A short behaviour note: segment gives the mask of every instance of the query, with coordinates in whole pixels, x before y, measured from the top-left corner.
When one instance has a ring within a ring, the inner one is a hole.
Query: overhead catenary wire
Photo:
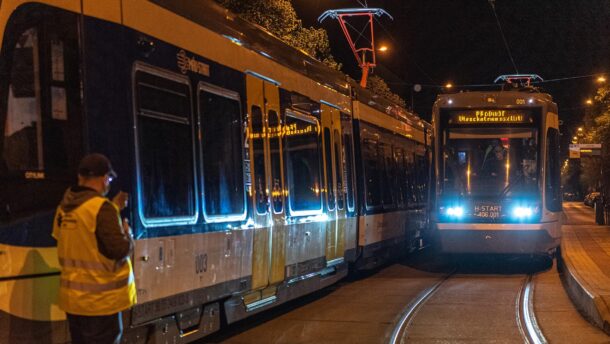
[[[398,43],[396,39],[393,36],[377,18],[373,18],[376,22],[388,36],[394,45],[394,46],[398,46],[401,51],[403,45]],[[438,82],[432,78],[415,60],[412,61],[418,70],[427,78],[434,83]]]
[[[362,7],[367,8],[368,6],[368,5],[366,0],[362,1],[361,0],[357,0],[357,1]]]
[[[607,75],[607,73],[598,73],[594,74],[591,74],[572,76],[551,79],[547,79],[542,81],[532,82],[532,85],[541,84],[545,84],[549,83],[565,81],[578,79],[593,78]],[[487,87],[496,86],[499,84],[491,83],[485,84],[455,84],[451,87],[456,88],[462,88]],[[436,88],[442,88],[446,86],[439,84],[418,84],[423,87]],[[414,85],[417,83],[403,83],[391,82],[391,84],[406,85]]]
[[[389,85],[412,86],[419,85],[426,88],[432,89],[436,88],[442,90],[445,86],[432,78],[415,60],[411,61],[428,81],[432,81],[427,83],[399,81],[385,81]],[[518,73],[518,69],[505,36],[498,16],[495,10],[495,0],[488,0],[494,14],[498,28],[501,34],[504,45],[514,70]],[[537,82],[532,82],[532,85],[540,85],[578,79],[582,79],[607,75],[604,71],[600,73],[570,76],[550,79]],[[481,88],[497,86],[499,84],[491,83],[482,83],[480,84],[453,84],[453,89]],[[373,18],[378,26],[379,25],[390,40],[400,50],[404,50],[403,45],[398,43],[392,34],[379,19]],[[345,22],[347,26],[358,34],[356,41],[363,40],[371,43],[370,39],[364,35],[364,29],[360,30],[348,22]],[[364,7],[367,7],[366,1],[357,0],[358,3]],[[400,80],[397,76],[396,78]]]
[[[495,0],[488,0],[491,7],[496,20],[497,25],[499,29],[503,42],[515,71],[516,74],[520,74],[514,60],[509,46],[505,36],[500,22],[495,8]]]
[[[363,35],[364,31],[365,31],[366,27],[361,30],[353,26],[353,25],[346,21],[345,24],[355,32],[359,35],[357,37],[354,41],[354,43],[363,38],[365,40],[370,44],[372,44],[372,41]],[[393,36],[387,29],[377,18],[373,17],[373,19],[383,30],[390,39],[394,45],[401,49],[402,45],[398,43],[396,39]],[[430,81],[437,84],[437,81],[430,76],[430,74],[425,71],[416,61],[412,61],[416,68]],[[366,0],[362,1],[360,0],[356,1],[363,7],[367,9],[368,5]],[[396,84],[401,84],[400,82]]]

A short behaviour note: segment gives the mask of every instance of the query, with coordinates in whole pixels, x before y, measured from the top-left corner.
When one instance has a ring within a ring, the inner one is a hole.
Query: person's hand
[[[129,222],[127,218],[123,218],[122,220],[122,224],[123,230],[125,233],[126,234],[132,235],[131,231],[131,227],[129,226]]]
[[[120,191],[113,197],[112,201],[119,209],[121,212],[126,206],[127,208],[128,202],[129,194],[125,192],[121,191]]]

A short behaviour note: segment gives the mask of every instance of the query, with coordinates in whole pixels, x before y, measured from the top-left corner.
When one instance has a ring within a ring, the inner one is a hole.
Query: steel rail
[[[408,304],[399,320],[397,321],[388,343],[393,344],[400,343],[402,338],[404,338],[407,328],[419,310],[432,295],[439,289],[441,285],[453,275],[455,271],[445,276],[430,287],[425,289],[417,295],[417,297]]]
[[[525,279],[516,301],[516,318],[519,330],[526,343],[531,344],[546,344],[548,343],[541,330],[538,325],[535,315],[533,303],[534,295],[534,286],[533,275],[529,274]]]

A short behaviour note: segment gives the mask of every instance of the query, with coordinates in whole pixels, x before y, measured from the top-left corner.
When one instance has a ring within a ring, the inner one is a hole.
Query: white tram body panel
[[[134,275],[138,283],[137,287],[139,304],[198,289],[218,285],[224,285],[234,281],[243,281],[252,274],[251,256],[252,238],[251,231],[239,230],[232,231],[174,236],[138,240],[134,254]]]

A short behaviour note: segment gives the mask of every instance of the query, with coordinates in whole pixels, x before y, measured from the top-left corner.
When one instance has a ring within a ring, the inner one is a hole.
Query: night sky
[[[394,21],[384,16],[375,23],[375,43],[387,43],[391,50],[384,55],[378,54],[378,67],[374,72],[386,80],[392,89],[410,103],[413,83],[424,85],[423,90],[414,95],[415,112],[429,120],[432,104],[442,85],[449,81],[456,85],[491,84],[499,74],[514,74],[515,70],[505,47],[489,0],[392,0],[378,1],[368,0],[368,7],[381,7],[394,16]],[[553,96],[559,107],[560,118],[566,128],[579,123],[583,113],[585,99],[593,95],[596,87],[595,77],[586,75],[610,72],[610,0],[495,0],[495,9],[518,71],[522,73],[536,73],[546,80],[568,78],[562,81],[544,83],[542,88]],[[343,70],[359,81],[360,74],[353,56],[336,20],[327,19],[321,24],[315,19],[327,9],[362,7],[356,0],[291,0],[305,26],[324,27],[329,33],[333,56],[343,64]],[[477,88],[464,87],[473,90]]]

